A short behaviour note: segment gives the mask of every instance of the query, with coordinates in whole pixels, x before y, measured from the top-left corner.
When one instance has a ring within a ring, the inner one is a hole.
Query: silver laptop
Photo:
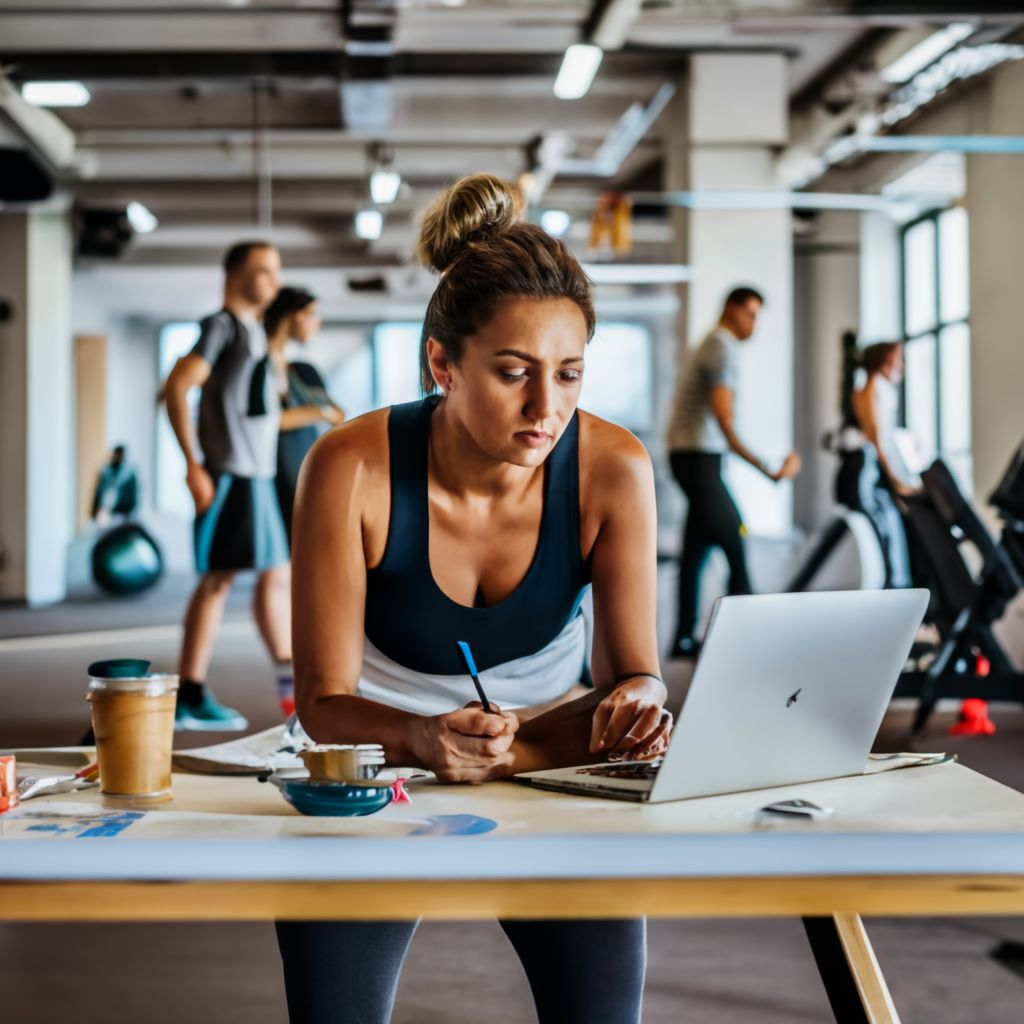
[[[538,787],[572,793],[654,803],[860,774],[928,604],[927,590],[909,590],[831,592],[725,597],[716,603],[692,682],[667,750],[660,762],[620,762],[524,773],[514,778]]]

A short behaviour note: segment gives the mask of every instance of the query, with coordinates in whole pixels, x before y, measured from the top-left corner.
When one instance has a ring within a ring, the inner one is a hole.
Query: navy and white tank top
[[[421,401],[391,407],[389,422],[391,505],[389,532],[382,562],[367,573],[365,616],[366,648],[360,695],[420,713],[443,713],[476,698],[456,642],[469,641],[488,697],[503,707],[545,703],[567,692],[581,678],[586,645],[580,609],[591,575],[580,551],[578,414],[573,417],[544,465],[542,520],[535,554],[524,578],[506,598],[491,607],[467,607],[452,600],[438,586],[430,569],[427,484],[430,421],[440,399],[433,395]]]

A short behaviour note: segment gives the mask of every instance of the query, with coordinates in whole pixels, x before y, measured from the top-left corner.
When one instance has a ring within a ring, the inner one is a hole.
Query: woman
[[[893,495],[908,497],[919,490],[913,475],[906,466],[893,439],[899,424],[899,390],[904,364],[902,344],[895,342],[883,342],[866,347],[860,354],[861,371],[856,376],[847,414],[856,430],[856,443],[843,452],[836,482],[836,499],[843,504],[867,514],[880,540],[886,563],[886,586],[899,588],[912,585],[906,536]]]
[[[285,351],[289,340],[307,344],[322,324],[317,313],[315,296],[303,289],[284,286],[263,315],[268,342],[268,352],[281,400],[282,410],[278,443],[276,487],[287,532],[290,538],[295,495],[300,467],[312,444],[332,425],[344,421],[344,413],[328,396],[325,382],[315,367],[308,363],[287,361]]]
[[[518,222],[519,202],[509,186],[489,175],[473,175],[455,184],[428,209],[421,231],[420,256],[442,275],[426,311],[420,356],[426,400],[367,414],[329,433],[313,447],[300,480],[293,550],[297,701],[301,723],[317,742],[381,742],[389,763],[424,766],[446,782],[485,782],[523,771],[618,757],[649,758],[663,752],[671,727],[658,665],[655,632],[655,502],[651,462],[641,444],[626,431],[577,410],[586,345],[595,322],[588,281],[565,246],[535,226]],[[638,1022],[644,959],[644,921],[503,922],[531,982],[541,1022]],[[278,928],[292,1022],[388,1020],[399,971],[416,923],[281,923]],[[469,640],[497,715],[464,701],[470,686],[455,641]],[[580,601],[592,581],[594,606],[593,693],[576,699],[586,651]],[[344,981],[344,1001],[332,979],[346,964],[360,964]]]

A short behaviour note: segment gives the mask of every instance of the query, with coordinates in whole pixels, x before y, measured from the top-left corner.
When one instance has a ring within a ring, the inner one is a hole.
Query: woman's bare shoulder
[[[304,474],[322,480],[355,483],[368,483],[379,477],[387,479],[389,467],[388,424],[389,408],[373,411],[340,424],[323,434],[312,447],[304,462]]]
[[[650,457],[643,443],[629,430],[581,410],[579,414],[580,444],[580,465],[581,481],[584,477],[593,485],[613,488],[619,485],[649,479],[653,471]]]

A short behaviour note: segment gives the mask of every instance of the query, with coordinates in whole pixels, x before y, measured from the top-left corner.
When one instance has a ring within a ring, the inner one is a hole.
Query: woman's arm
[[[322,408],[316,405],[305,405],[282,409],[279,428],[281,432],[293,431],[329,419]]]
[[[314,445],[302,466],[294,515],[292,559],[293,643],[297,711],[304,728],[315,741],[327,743],[377,742],[383,745],[387,763],[428,767],[446,781],[481,781],[512,760],[509,748],[519,723],[514,715],[489,715],[472,708],[432,717],[420,716],[357,696],[363,660],[367,565],[383,553],[388,527],[386,510],[390,504],[385,414],[374,414],[324,436]]]
[[[643,444],[625,430],[588,416],[581,420],[581,532],[591,560],[595,617],[592,671],[596,690],[525,721],[513,745],[515,772],[581,764],[619,756],[648,757],[661,751],[671,730],[671,715],[662,708],[667,693],[660,677],[655,626],[656,600],[656,516],[653,469]]]
[[[588,695],[592,692],[591,688],[578,683],[563,695],[543,704],[515,709],[515,713],[521,725],[532,720],[556,708]]]
[[[894,473],[880,442],[880,437],[874,403],[874,379],[870,375],[864,387],[853,392],[852,406],[859,428],[876,452],[879,464],[886,478],[897,493],[905,495],[913,492],[913,488]]]

